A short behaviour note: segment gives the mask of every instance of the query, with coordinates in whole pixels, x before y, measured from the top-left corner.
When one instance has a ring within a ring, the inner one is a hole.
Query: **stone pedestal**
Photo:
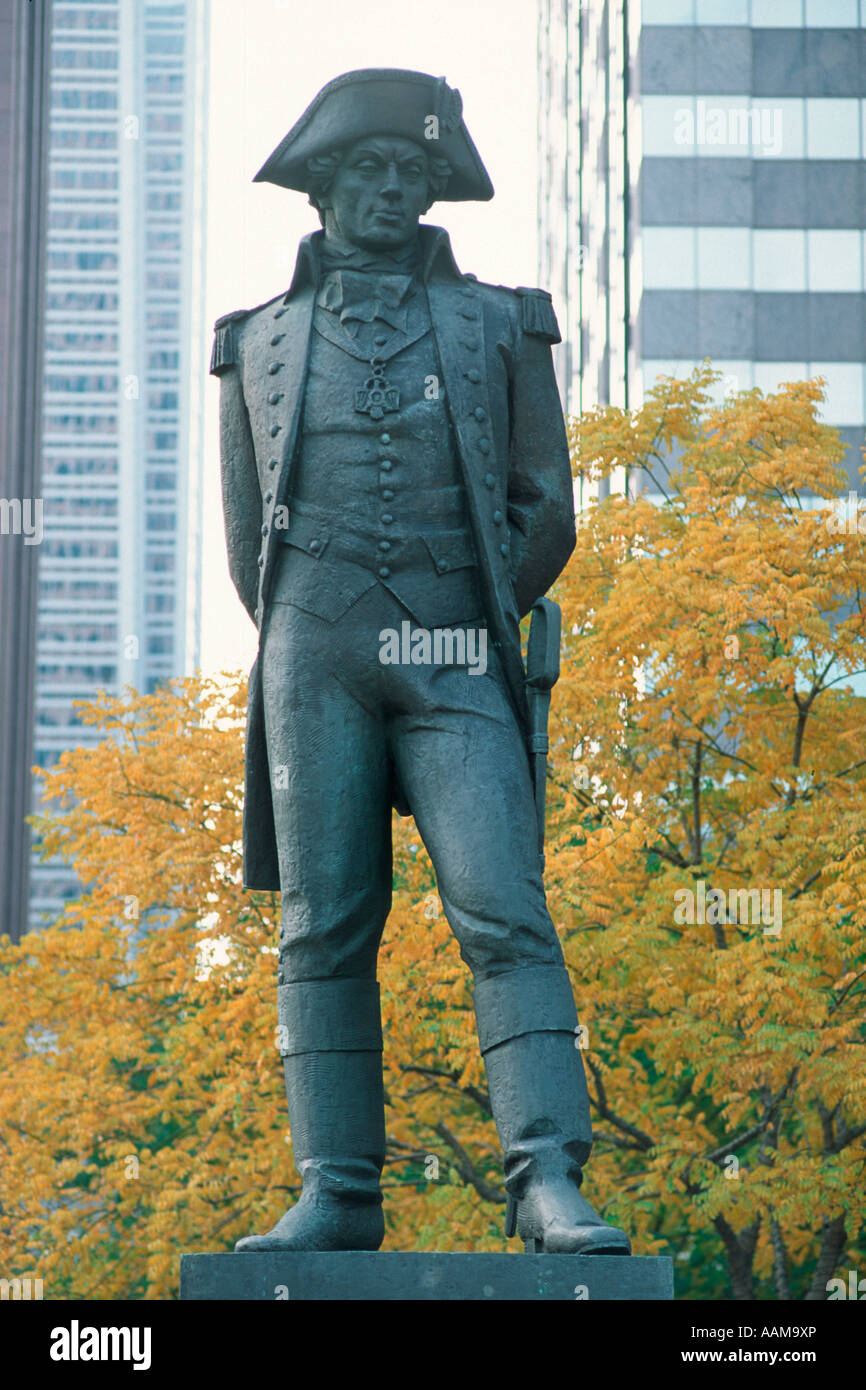
[[[386,1301],[666,1300],[673,1299],[673,1261],[667,1257],[375,1252],[188,1254],[181,1256],[181,1300],[247,1300],[264,1301],[353,1300]]]

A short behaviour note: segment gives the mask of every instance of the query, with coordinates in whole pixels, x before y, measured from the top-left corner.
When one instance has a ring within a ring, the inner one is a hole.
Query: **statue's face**
[[[360,140],[345,153],[326,195],[318,201],[325,214],[325,229],[362,248],[375,251],[385,251],[406,245],[416,237],[419,217],[426,211],[430,201],[428,156],[423,148],[405,137],[376,136]]]

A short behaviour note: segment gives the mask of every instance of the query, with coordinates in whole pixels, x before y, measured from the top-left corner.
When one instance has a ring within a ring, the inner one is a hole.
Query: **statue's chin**
[[[355,244],[366,251],[381,252],[410,245],[415,239],[417,235],[417,228],[409,235],[394,229],[384,229],[380,232],[362,235],[355,238]]]

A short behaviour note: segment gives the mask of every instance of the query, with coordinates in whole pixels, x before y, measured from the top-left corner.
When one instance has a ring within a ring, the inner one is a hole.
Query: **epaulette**
[[[552,296],[543,289],[518,286],[515,291],[521,300],[522,326],[524,332],[546,338],[552,345],[562,341],[552,303]]]
[[[219,376],[236,362],[236,348],[234,328],[235,322],[246,317],[251,310],[239,310],[222,316],[216,320],[214,327],[214,338],[210,370],[211,374]]]

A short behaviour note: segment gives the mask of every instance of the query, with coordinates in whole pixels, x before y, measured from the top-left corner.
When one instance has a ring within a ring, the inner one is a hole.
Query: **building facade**
[[[635,407],[660,373],[683,376],[707,356],[724,374],[721,390],[775,389],[781,381],[821,375],[828,381],[824,420],[841,429],[852,487],[857,487],[866,416],[866,0],[540,0],[539,46],[540,132],[540,282],[553,290],[566,342],[558,349],[557,370],[565,408],[575,414],[598,402]]]
[[[26,927],[29,891],[30,831],[25,819],[30,809],[32,735],[33,731],[38,540],[40,529],[40,438],[50,31],[50,0],[36,4],[8,6],[0,16],[0,419],[0,595],[0,737],[0,932],[17,941]]]
[[[73,702],[92,700],[99,689],[118,695],[128,684],[144,694],[198,665],[203,409],[207,338],[203,309],[208,0],[54,0],[51,44],[49,187],[43,407],[43,538],[40,544],[34,762],[49,768],[66,748],[88,744],[100,736],[78,722]],[[78,885],[62,865],[33,862],[30,925],[52,918]]]

